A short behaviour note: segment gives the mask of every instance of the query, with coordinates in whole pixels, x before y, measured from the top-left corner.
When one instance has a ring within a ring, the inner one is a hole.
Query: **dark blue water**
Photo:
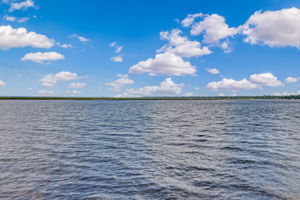
[[[263,199],[300,199],[300,101],[262,100],[253,101],[0,101],[0,199],[199,199]]]

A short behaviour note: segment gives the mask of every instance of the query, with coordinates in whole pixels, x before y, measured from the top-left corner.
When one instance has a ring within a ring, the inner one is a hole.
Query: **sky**
[[[166,96],[208,96],[263,95],[300,95],[300,1],[286,0],[188,0],[184,1],[174,0],[101,0],[1,0],[0,35],[0,96],[46,96],[115,97]]]

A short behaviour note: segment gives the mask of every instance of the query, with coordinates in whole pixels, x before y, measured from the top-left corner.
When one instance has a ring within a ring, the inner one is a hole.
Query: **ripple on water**
[[[0,199],[147,199],[290,199],[300,199],[300,127],[299,123],[300,101],[259,101],[94,101],[6,101],[0,101],[0,111],[6,115],[0,115]]]

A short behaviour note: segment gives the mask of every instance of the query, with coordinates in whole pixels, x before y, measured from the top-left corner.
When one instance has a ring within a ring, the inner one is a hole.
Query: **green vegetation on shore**
[[[112,97],[16,97],[0,97],[0,100],[261,100],[284,99],[300,99],[300,95],[296,95],[292,96],[293,95],[289,96],[221,96],[223,97],[217,96],[206,97],[200,96],[186,97],[131,97],[133,98],[126,97],[122,98]]]

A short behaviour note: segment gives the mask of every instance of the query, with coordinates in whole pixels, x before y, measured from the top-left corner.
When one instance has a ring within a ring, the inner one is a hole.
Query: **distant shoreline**
[[[282,100],[286,99],[289,100],[296,99],[300,99],[300,95],[296,95],[294,96],[225,96],[221,97],[217,96],[205,97],[198,96],[190,97],[126,97],[122,98],[114,97],[12,97],[14,96],[6,97],[0,97],[0,100],[277,100],[275,99]]]

